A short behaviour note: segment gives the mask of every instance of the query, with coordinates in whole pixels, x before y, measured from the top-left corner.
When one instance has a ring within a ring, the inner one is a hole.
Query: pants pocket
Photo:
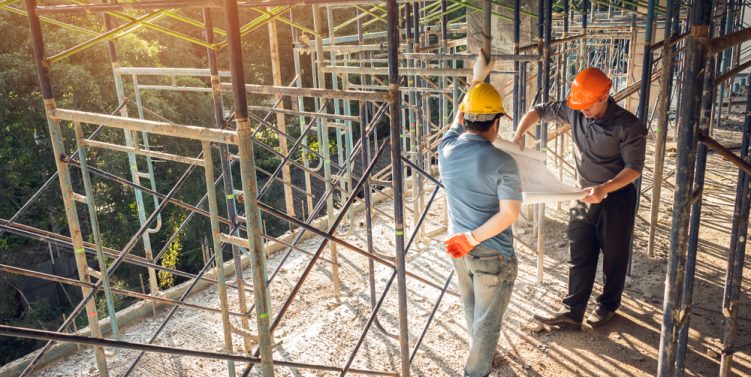
[[[480,283],[486,286],[496,286],[499,284],[515,280],[517,271],[517,263],[516,256],[503,256],[483,257],[471,260],[473,276]]]

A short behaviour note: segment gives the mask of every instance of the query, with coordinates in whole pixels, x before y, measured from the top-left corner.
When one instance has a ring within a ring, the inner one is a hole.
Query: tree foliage
[[[56,171],[26,17],[0,10],[0,105],[0,218],[9,219]],[[50,73],[57,107],[110,114],[119,106],[107,43],[100,44],[52,64]],[[137,32],[119,36],[115,41],[118,65],[124,67],[169,67],[208,68],[206,48],[142,27]],[[163,228],[150,236],[154,256],[166,249],[160,265],[194,273],[202,268],[201,246],[211,234],[208,219],[195,215],[180,232],[180,236],[168,244],[168,240],[188,215],[187,210],[168,205],[162,214]],[[104,247],[122,249],[141,226],[133,189],[93,174],[92,183]],[[141,96],[146,118],[204,127],[215,127],[211,95],[206,93],[142,90]],[[68,289],[71,300],[67,305],[52,308],[44,301],[23,302],[13,288],[19,278],[2,273],[0,277],[0,323],[51,329],[61,325],[63,313],[68,313],[81,297],[80,289]],[[17,222],[56,233],[69,234],[58,180],[54,180]],[[246,83],[273,85],[269,52],[268,28],[262,26],[243,38]],[[40,262],[50,260],[47,245],[38,241],[6,234],[0,234],[0,263],[32,269]],[[130,180],[129,159],[124,153],[90,149],[87,158],[89,165]],[[91,39],[91,34],[73,32],[43,24],[47,57]],[[161,161],[154,163],[155,189],[163,194],[169,192],[188,167],[181,164]],[[148,141],[153,149],[189,156],[197,156],[202,147],[196,142],[150,135]],[[206,192],[203,169],[195,169],[175,196],[179,200],[196,205]],[[287,85],[294,76],[290,29],[279,22],[278,31],[282,69],[282,85]],[[140,291],[140,275],[146,276],[146,268],[123,263],[110,279],[113,286]],[[31,351],[39,342],[0,338],[0,365]],[[101,15],[55,15],[54,19],[97,32],[104,32]],[[208,78],[139,77],[139,84],[209,86]],[[276,153],[257,146],[254,151],[257,167],[272,173],[282,160]],[[202,40],[203,29],[164,17],[159,25]],[[263,201],[275,208],[284,209],[284,197],[281,185],[273,184]],[[85,239],[94,242],[86,206],[77,205],[78,216]],[[75,151],[72,123],[61,122],[67,155]],[[123,131],[106,129],[97,136],[98,140],[123,144]],[[269,218],[265,223],[267,233],[278,235],[290,229],[287,223]],[[258,133],[258,138],[278,151],[279,135],[267,129]],[[159,272],[160,287],[165,289],[181,282],[183,277]],[[123,75],[124,92],[128,100],[135,101],[132,77]],[[83,193],[80,169],[71,167],[74,192]],[[248,95],[249,104],[269,106],[274,102],[267,96]],[[298,9],[295,14],[295,20],[311,25],[310,9]],[[230,70],[226,49],[218,52],[219,70]],[[149,214],[156,208],[151,196],[144,195],[145,213]],[[116,309],[132,304],[133,299],[115,296]],[[96,299],[100,315],[106,315],[104,296],[100,293]],[[203,18],[199,9],[180,13],[195,20]],[[292,137],[299,137],[300,131],[295,119],[288,131]],[[231,94],[224,94],[225,115],[231,112]],[[214,26],[224,29],[223,17],[214,11]],[[241,19],[246,22],[259,15],[244,9]],[[143,244],[139,242],[131,254],[144,256]],[[145,159],[137,158],[139,172],[147,172]],[[239,169],[233,168],[235,188],[240,188]],[[303,182],[299,169],[292,179],[300,188]],[[83,125],[88,136],[96,129],[96,125]],[[315,136],[309,139],[312,150],[319,150]],[[129,104],[129,116],[138,116],[135,105]],[[269,178],[260,172],[257,176],[260,186]],[[89,257],[89,266],[98,269],[96,258]],[[85,317],[77,318],[78,326],[85,326]],[[141,184],[151,188],[149,179],[141,179]],[[331,152],[335,156],[336,148],[332,137]],[[310,86],[309,75],[304,77],[304,85]],[[220,202],[220,211],[225,214],[225,204]],[[294,157],[299,160],[303,152],[297,152]],[[224,195],[220,184],[216,193]],[[114,20],[115,27],[124,21]],[[303,65],[310,65],[304,56]]]

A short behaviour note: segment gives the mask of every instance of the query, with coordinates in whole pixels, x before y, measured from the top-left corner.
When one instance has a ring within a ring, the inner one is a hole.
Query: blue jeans
[[[480,377],[489,375],[493,358],[500,335],[503,317],[510,301],[513,287],[517,274],[517,260],[514,252],[506,253],[490,249],[483,246],[476,246],[471,255],[453,260],[457,276],[470,338],[470,351],[464,370],[464,377]]]

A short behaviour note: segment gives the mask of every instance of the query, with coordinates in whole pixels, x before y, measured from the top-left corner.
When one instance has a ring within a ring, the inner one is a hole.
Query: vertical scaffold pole
[[[657,375],[663,377],[672,376],[675,372],[676,348],[678,341],[678,334],[676,327],[682,321],[682,315],[678,309],[681,302],[688,237],[688,230],[693,193],[692,186],[696,156],[698,133],[698,122],[701,108],[702,86],[705,73],[705,55],[712,9],[712,1],[700,1],[693,4],[690,27],[691,31],[686,43],[684,79],[681,101],[681,109],[678,115],[678,150],[676,160],[675,190],[670,251],[666,275],[662,324]]]
[[[492,54],[492,21],[491,0],[483,0],[483,43],[484,57],[486,62],[490,62]],[[486,82],[490,82],[490,74],[485,78]]]
[[[738,181],[736,191],[736,201],[733,218],[733,227],[734,231],[731,235],[725,284],[724,290],[722,311],[725,321],[723,331],[722,344],[723,350],[721,359],[719,376],[724,377],[730,375],[733,353],[724,352],[734,346],[738,312],[740,308],[740,301],[742,281],[742,275],[744,266],[747,230],[749,222],[750,187],[751,181],[749,175],[739,168]],[[740,157],[745,161],[749,162],[749,139],[751,135],[751,95],[751,90],[748,90],[743,136]]]
[[[272,342],[270,330],[271,307],[268,296],[266,262],[264,247],[261,236],[260,213],[257,200],[257,182],[252,140],[252,131],[249,125],[247,99],[245,89],[245,81],[239,23],[238,6],[236,0],[223,0],[228,36],[228,44],[234,102],[236,124],[240,162],[240,170],[244,197],[246,224],[249,242],[250,259],[253,277],[253,288],[255,303],[257,328],[259,334],[263,376],[269,377],[274,375],[272,357]]]
[[[652,45],[654,41],[653,31],[654,27],[655,12],[656,0],[649,0],[647,10],[646,27],[644,45],[644,52],[642,64],[642,71],[639,96],[640,99],[636,114],[640,121],[646,124],[648,114],[651,83],[652,53]]]
[[[587,0],[583,0],[582,9],[582,17],[581,21],[582,29],[582,37],[579,41],[580,45],[580,65],[578,70],[580,71],[588,66],[587,40],[588,36],[587,33],[587,29],[589,1]]]
[[[221,239],[221,230],[218,219],[218,205],[213,168],[212,150],[209,142],[205,141],[202,143],[206,186],[207,190],[207,199],[209,206],[213,245],[216,263],[216,272],[217,278],[223,329],[224,345],[224,351],[229,354],[233,353],[234,349],[232,339],[232,325],[230,321],[228,309],[229,308],[225,278],[223,251]],[[235,376],[235,368],[234,361],[227,360],[228,370],[227,372],[229,377]]]
[[[273,83],[276,87],[284,85],[282,81],[279,45],[276,19],[271,19],[268,23],[268,28],[270,49]],[[285,207],[288,215],[295,217],[295,209],[292,191],[292,185],[291,172],[289,164],[284,164],[282,171],[283,188],[285,200]],[[284,114],[276,112],[276,126],[282,133],[287,134],[287,129],[286,118]],[[281,154],[288,155],[288,142],[286,136],[279,134],[279,146]],[[280,101],[278,108],[284,109],[284,101],[281,101],[281,95],[275,95],[275,101]]]
[[[648,256],[653,256],[656,227],[659,213],[664,166],[665,148],[667,137],[667,130],[669,123],[669,110],[671,106],[672,80],[674,67],[673,60],[673,54],[674,48],[670,42],[677,33],[677,30],[672,29],[674,17],[680,16],[673,0],[669,0],[666,9],[665,34],[662,52],[662,74],[660,78],[660,100],[657,113],[658,120],[656,128],[654,129],[655,141],[653,176],[648,243]]]
[[[236,225],[238,221],[235,195],[227,144],[220,144],[219,146],[223,185],[225,196],[225,202],[227,207],[228,217],[232,224],[230,228],[236,229],[233,235],[237,235],[240,231]],[[220,81],[218,69],[216,52],[212,48],[207,48],[212,94],[212,101],[214,108],[215,127],[219,129],[224,127],[224,114]],[[240,248],[233,244],[232,249],[239,308],[242,313],[248,313],[246,293],[246,282],[243,276],[243,271]],[[210,9],[204,7],[203,12],[206,42],[214,44],[214,37],[213,20]],[[246,332],[243,336],[243,344],[246,355],[250,354],[252,347],[251,341]],[[244,315],[241,319],[241,329],[249,330],[249,319]]]
[[[401,151],[400,103],[401,97],[399,87],[398,56],[399,40],[399,31],[397,21],[398,6],[395,0],[387,0],[387,9],[389,94],[390,130],[392,183],[394,202],[395,255],[396,261],[399,319],[399,331],[401,366],[401,376],[410,377],[409,352],[409,340],[407,308],[406,268],[405,264],[403,198],[403,185]]]
[[[115,44],[113,40],[108,40],[108,50],[113,73],[115,88],[119,104],[123,104],[127,100],[125,94],[124,86],[120,70],[119,61]],[[150,237],[150,233],[154,233],[160,228],[161,220],[161,213],[158,218],[158,224],[155,229],[151,229],[143,234],[142,239],[144,247],[144,255],[149,262],[155,263]],[[138,160],[136,154],[132,152],[127,152],[128,160],[131,177],[132,182],[137,185],[141,185],[141,174],[138,167]],[[140,224],[143,225],[146,220],[146,213],[143,192],[139,189],[135,189],[134,193],[136,201],[136,207]],[[154,295],[159,292],[159,288],[156,271],[152,268],[147,268],[150,294]],[[130,130],[123,130],[126,146],[133,147],[138,141],[138,133]],[[145,157],[151,185],[152,189],[156,189],[156,183],[154,179],[152,159],[149,157]],[[139,115],[142,119],[143,107],[140,100],[140,94],[137,85],[133,85],[137,95]],[[104,14],[104,22],[106,30],[112,30],[112,25],[111,18],[108,14]],[[122,106],[120,112],[121,116],[128,117],[128,106]],[[143,133],[144,148],[148,150],[148,144],[147,133]],[[153,197],[155,208],[159,206],[159,198]],[[155,303],[151,301],[152,311],[155,311]],[[134,84],[137,84],[137,76],[133,75]]]
[[[520,100],[520,73],[521,65],[519,61],[515,59],[514,63],[513,92],[513,102],[512,106],[513,112],[513,130],[516,131],[519,122],[523,111],[525,110]],[[514,0],[513,20],[513,52],[515,55],[519,55],[520,33],[520,27],[521,25],[520,14],[521,0]]]
[[[552,1],[541,1],[544,19],[542,26],[543,47],[542,52],[543,60],[541,63],[542,70],[538,72],[538,77],[541,77],[542,87],[541,102],[546,104],[549,100],[550,87],[550,72],[551,66],[550,59],[550,43],[552,32]],[[538,223],[537,230],[537,283],[542,283],[544,279],[544,242],[545,220],[545,203],[537,204],[538,211],[537,218]],[[547,122],[540,122],[539,139],[539,148],[542,153],[546,153],[547,143]]]
[[[636,115],[638,119],[648,127],[648,111],[649,107],[653,59],[652,58],[652,45],[654,41],[655,10],[656,0],[649,0],[647,9],[646,26],[644,45],[644,54],[642,64],[639,101]],[[635,226],[630,229],[631,236],[630,238],[627,273],[630,276],[632,262]],[[636,197],[635,216],[638,215],[641,197],[641,183],[642,179],[640,176],[634,183],[636,190]],[[651,223],[649,227],[654,227],[655,223]]]
[[[633,82],[634,77],[636,54],[637,49],[636,44],[638,33],[638,29],[636,26],[636,14],[632,14],[631,19],[630,29],[629,46],[626,79],[626,87],[630,87]],[[628,96],[626,99],[625,108],[629,111],[631,111],[632,96]]]
[[[74,129],[76,140],[76,144],[79,150],[80,166],[83,180],[87,206],[93,238],[95,243],[97,260],[99,269],[99,274],[104,292],[112,332],[114,340],[120,340],[120,336],[115,309],[110,288],[110,278],[107,272],[107,265],[103,251],[103,246],[96,208],[96,204],[87,161],[87,147],[84,143],[85,138],[80,123],[74,122]]]
[[[71,180],[69,168],[63,160],[66,156],[62,133],[59,122],[51,117],[51,112],[56,109],[49,72],[49,66],[45,56],[44,44],[40,21],[37,11],[37,5],[36,0],[26,0],[26,5],[36,66],[47,117],[49,131],[64,205],[74,252],[79,279],[83,282],[89,284],[90,280],[89,270],[84,247]],[[88,300],[85,306],[86,316],[92,336],[102,338],[101,330],[99,326],[97,309],[94,300]],[[100,375],[104,377],[109,375],[104,349],[100,347],[95,347],[95,356],[97,368]],[[91,295],[91,289],[87,287],[82,287],[83,297]],[[101,272],[106,275],[106,270]]]
[[[699,143],[697,149],[697,156],[694,183],[694,202],[692,206],[689,228],[689,236],[682,295],[682,299],[680,311],[683,319],[679,325],[675,375],[677,377],[683,376],[688,340],[688,336],[693,293],[698,246],[702,204],[702,197],[704,186],[708,147],[704,143]],[[702,107],[699,124],[700,130],[707,133],[711,122],[715,88],[714,84],[715,58],[709,58],[707,62],[702,101]]]
[[[328,147],[330,145],[328,124],[326,120],[319,118],[318,124],[320,153],[321,152],[324,160],[323,164],[325,183],[325,192],[329,192],[332,190],[333,180],[331,169],[331,160],[330,151]],[[317,34],[315,39],[316,59],[317,84],[319,88],[326,88],[326,79],[322,68],[324,64],[325,56],[323,52],[322,29],[320,15],[320,8],[317,4],[312,6],[314,30]],[[337,246],[331,242],[332,276],[335,300],[338,304],[341,300],[340,291],[339,268]],[[334,196],[333,194],[326,197],[327,217],[327,227],[333,222],[335,209],[334,206]],[[316,109],[319,106],[318,99],[316,99]]]

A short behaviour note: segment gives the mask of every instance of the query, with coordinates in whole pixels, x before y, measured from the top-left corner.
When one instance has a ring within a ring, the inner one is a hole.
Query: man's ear
[[[464,126],[464,115],[462,111],[458,111],[457,118],[458,124]]]

